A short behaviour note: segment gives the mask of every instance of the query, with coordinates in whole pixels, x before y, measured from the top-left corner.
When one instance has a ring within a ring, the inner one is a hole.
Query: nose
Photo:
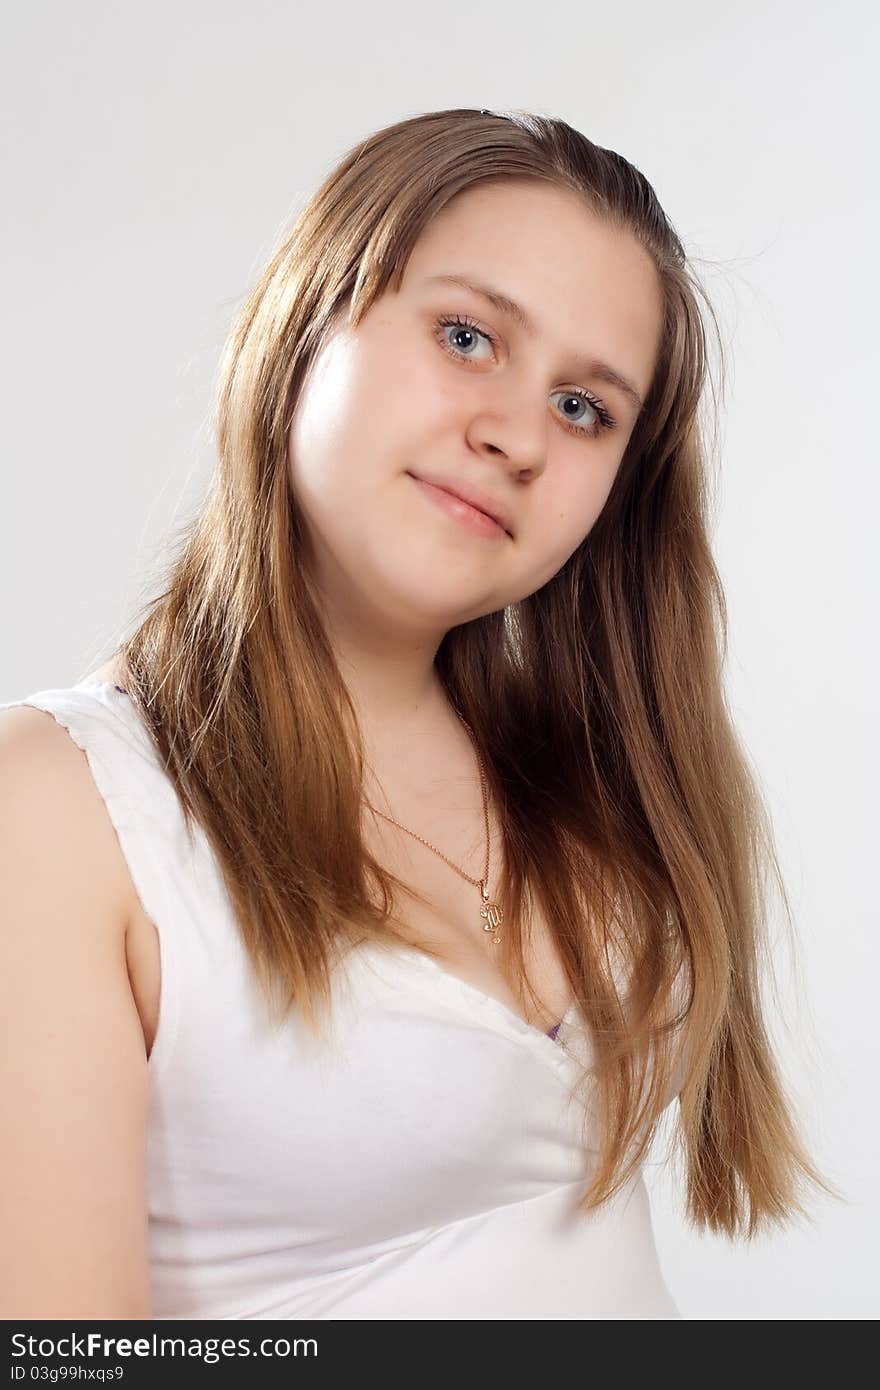
[[[512,375],[503,383],[498,378],[486,384],[486,391],[473,415],[469,427],[469,442],[476,452],[506,459],[510,470],[519,475],[537,476],[544,471],[547,462],[549,405],[545,393],[525,383]]]

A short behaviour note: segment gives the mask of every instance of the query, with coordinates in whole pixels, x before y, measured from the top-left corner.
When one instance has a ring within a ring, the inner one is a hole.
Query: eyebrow
[[[532,318],[521,305],[498,289],[481,282],[477,282],[458,273],[442,273],[427,277],[426,283],[444,283],[456,285],[483,298],[519,325],[522,330],[531,337],[537,337],[537,328]],[[643,401],[634,384],[608,364],[584,354],[577,354],[579,360],[586,364],[589,376],[617,387],[639,411],[643,408]]]

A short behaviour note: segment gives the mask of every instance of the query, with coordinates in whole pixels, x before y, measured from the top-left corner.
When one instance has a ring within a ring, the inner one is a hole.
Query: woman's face
[[[290,480],[313,547],[312,567],[325,598],[351,621],[382,623],[424,638],[524,599],[550,579],[587,535],[605,503],[638,414],[639,402],[595,365],[600,362],[629,383],[643,402],[651,381],[661,333],[661,293],[652,261],[634,238],[594,217],[572,194],[548,186],[508,181],[467,189],[427,227],[413,249],[400,290],[377,299],[354,332],[342,320],[313,363],[300,397],[289,438]],[[476,491],[478,501],[502,511],[509,529],[464,523],[448,494],[437,487]],[[460,277],[502,295],[526,312],[528,327],[515,312],[444,276]]]

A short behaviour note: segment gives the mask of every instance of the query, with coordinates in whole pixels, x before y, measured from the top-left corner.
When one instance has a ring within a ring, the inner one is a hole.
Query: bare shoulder
[[[26,704],[0,711],[0,821],[6,845],[15,844],[35,870],[42,864],[47,871],[66,872],[90,883],[93,900],[105,910],[97,916],[116,923],[123,934],[137,905],[136,893],[118,838],[89,766],[87,756],[51,713]]]
[[[134,890],[115,831],[83,751],[50,713],[25,705],[0,711],[0,1008],[6,1042],[0,1054],[0,1242],[6,1257],[0,1264],[0,1317],[11,1318],[150,1317],[146,1202],[146,1143],[149,1091],[144,1039],[126,967],[125,938]]]

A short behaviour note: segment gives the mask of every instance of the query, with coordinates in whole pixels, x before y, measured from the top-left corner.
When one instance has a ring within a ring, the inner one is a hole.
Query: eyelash
[[[573,434],[583,437],[596,438],[601,432],[613,430],[616,426],[616,422],[599,399],[581,388],[566,388],[565,393],[583,401],[596,413],[598,420],[593,426],[586,428],[565,420],[561,419],[562,426]],[[467,315],[450,315],[439,319],[435,325],[436,335],[441,346],[454,360],[468,362],[467,356],[451,347],[442,329],[452,326],[464,328],[483,337],[495,348],[498,343],[494,335],[481,328]]]

